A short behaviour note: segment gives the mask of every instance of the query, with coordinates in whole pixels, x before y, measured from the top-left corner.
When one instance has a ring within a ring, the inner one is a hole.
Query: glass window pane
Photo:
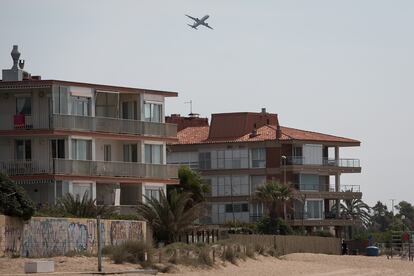
[[[152,163],[152,153],[151,146],[153,145],[146,144],[145,147],[145,163],[149,163],[148,164]]]

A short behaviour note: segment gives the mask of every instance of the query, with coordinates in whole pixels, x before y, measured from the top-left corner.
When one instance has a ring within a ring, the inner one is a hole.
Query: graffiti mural
[[[115,245],[119,244],[128,240],[143,240],[144,236],[142,226],[144,225],[140,222],[126,221],[111,221],[110,224],[110,243],[111,245]]]
[[[91,219],[51,218],[46,218],[34,217],[28,223],[23,223],[18,220],[9,220],[4,216],[0,216],[0,256],[16,254],[25,257],[45,257],[63,255],[72,251],[87,251],[93,253],[97,252],[97,227],[96,220]],[[130,239],[141,240],[145,239],[145,222],[137,221],[123,221],[101,220],[101,241],[103,245],[118,244]]]

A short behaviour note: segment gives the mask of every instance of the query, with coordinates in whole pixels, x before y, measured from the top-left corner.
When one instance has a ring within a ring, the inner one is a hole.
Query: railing
[[[335,211],[325,211],[320,213],[320,216],[317,217],[313,215],[309,212],[295,212],[293,215],[293,217],[291,219],[299,220],[297,219],[312,220],[324,220],[337,219],[335,220],[342,219],[346,219],[348,220],[353,219],[352,216],[347,215],[343,214],[337,214],[337,212]]]
[[[116,118],[102,117],[78,116],[74,115],[54,114],[52,118],[51,128],[57,129],[61,129],[104,132],[126,134],[138,134],[154,136],[171,137],[176,137],[177,133],[177,127],[175,124],[161,123],[149,122],[134,120],[129,120]]]
[[[138,177],[167,179],[172,178],[177,178],[178,172],[178,167],[173,165],[151,164],[147,164],[128,162],[115,162],[79,160],[58,159],[54,159],[54,174],[61,174],[93,176],[129,177]]]
[[[50,171],[49,165],[41,164],[38,161],[34,160],[11,160],[7,161],[1,161],[0,164],[0,172],[10,176],[22,175],[26,175],[41,174],[49,173]]]
[[[340,186],[339,190],[336,190],[336,188],[335,184],[294,184],[294,187],[298,190],[303,191],[307,191],[328,192],[360,192],[360,185],[340,185]]]
[[[44,174],[48,173],[66,175],[91,176],[129,177],[146,178],[151,178],[168,179],[177,178],[178,172],[178,167],[173,165],[151,164],[147,164],[128,162],[116,162],[94,161],[73,160],[65,159],[54,159],[52,164],[42,164],[34,160],[24,160],[2,161],[0,163],[0,172],[4,173],[10,176]]]
[[[360,167],[360,160],[358,159],[331,159],[327,158],[315,159],[309,160],[302,156],[289,156],[286,161],[286,166],[287,165],[314,165],[325,166],[346,167]],[[285,163],[282,162],[282,165],[285,165]]]

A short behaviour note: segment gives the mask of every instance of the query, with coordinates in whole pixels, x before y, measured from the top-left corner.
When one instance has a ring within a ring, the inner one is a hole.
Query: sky
[[[180,97],[167,99],[166,113],[189,114],[189,107],[186,101],[193,100],[193,111],[207,118],[211,113],[244,111],[259,112],[263,106],[268,112],[277,113],[281,125],[353,138],[361,141],[361,147],[341,149],[341,158],[357,158],[361,160],[362,174],[342,175],[342,184],[361,186],[364,201],[371,205],[379,199],[391,207],[390,199],[414,201],[413,179],[410,175],[414,165],[414,147],[409,144],[414,138],[413,78],[414,60],[414,1],[352,0],[342,1],[328,0],[252,1],[232,0],[186,1],[182,0],[168,1],[153,0],[93,1],[39,1],[0,0],[0,67],[7,70],[12,64],[10,53],[13,44],[18,44],[22,59],[26,60],[25,70],[44,79],[52,79],[109,84],[178,92]],[[192,22],[184,14],[200,17],[210,14],[208,21],[214,30],[201,27],[195,31],[186,25]]]

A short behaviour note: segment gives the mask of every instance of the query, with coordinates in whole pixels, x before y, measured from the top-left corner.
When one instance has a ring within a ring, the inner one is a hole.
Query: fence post
[[[215,248],[213,248],[213,253],[212,251],[213,255],[213,264],[215,261]]]
[[[102,270],[102,251],[101,236],[101,232],[100,221],[101,217],[99,216],[97,216],[97,235],[98,243],[97,241],[98,249],[98,271],[101,272]]]

